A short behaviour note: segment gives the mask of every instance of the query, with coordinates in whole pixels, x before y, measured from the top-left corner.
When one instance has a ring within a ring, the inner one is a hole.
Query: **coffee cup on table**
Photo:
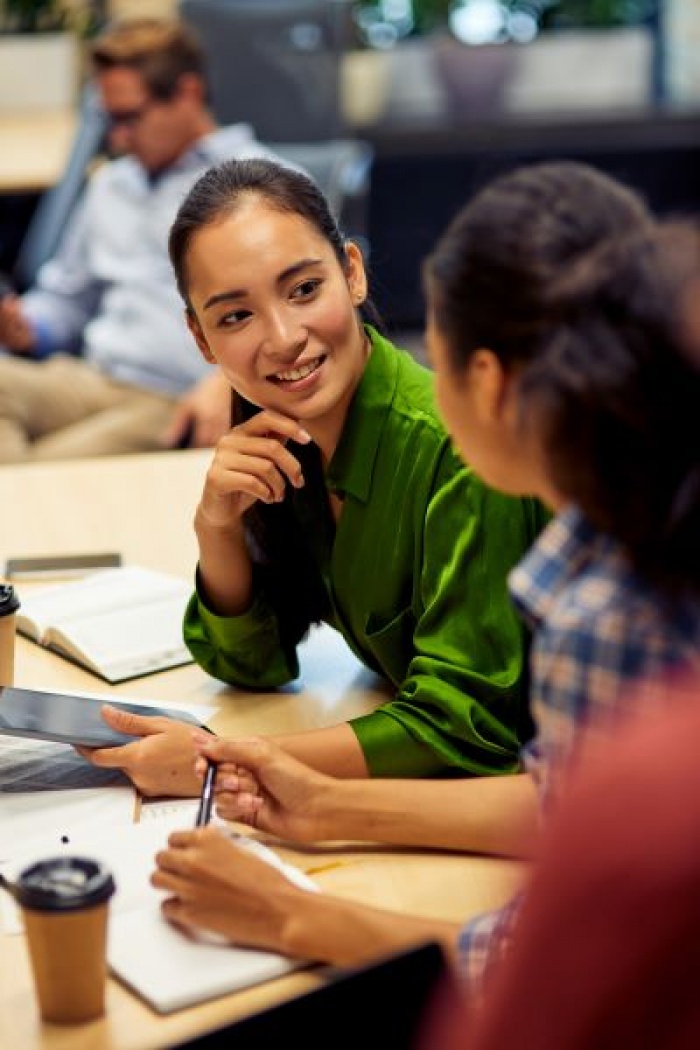
[[[14,681],[14,660],[16,629],[16,612],[20,604],[12,585],[0,584],[0,686],[11,686]]]
[[[45,1021],[64,1023],[85,1022],[102,1016],[104,1012],[107,966],[106,957],[108,903],[116,887],[111,873],[96,860],[72,856],[59,856],[36,862],[21,872],[12,889],[13,896],[21,908],[40,1012]]]

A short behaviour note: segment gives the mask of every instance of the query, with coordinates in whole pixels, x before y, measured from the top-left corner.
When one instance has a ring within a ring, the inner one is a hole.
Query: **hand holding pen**
[[[214,796],[214,787],[217,769],[217,764],[213,761],[207,758],[207,766],[203,782],[199,805],[195,822],[196,827],[206,826],[210,823]]]

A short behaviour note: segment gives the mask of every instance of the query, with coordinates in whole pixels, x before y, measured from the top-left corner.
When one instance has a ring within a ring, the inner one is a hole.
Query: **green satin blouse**
[[[370,714],[351,721],[372,775],[400,777],[504,773],[518,769],[518,751],[529,726],[526,692],[527,636],[509,600],[505,577],[533,541],[546,517],[536,500],[507,498],[487,488],[456,455],[435,407],[432,373],[368,327],[373,347],[326,475],[328,490],[342,495],[343,508],[333,537],[324,518],[304,520],[329,600],[328,620],[362,661],[387,679],[395,689],[393,697]],[[249,611],[237,617],[217,617],[195,592],[186,613],[183,636],[196,661],[213,676],[237,686],[269,689],[293,680],[300,672],[295,648],[281,646],[279,620],[265,593],[259,590]]]

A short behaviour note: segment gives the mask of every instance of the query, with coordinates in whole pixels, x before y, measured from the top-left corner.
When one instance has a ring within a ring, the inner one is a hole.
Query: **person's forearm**
[[[510,776],[451,780],[339,780],[331,784],[318,803],[319,837],[331,839],[361,839],[393,844],[448,849],[505,856],[530,857],[535,850],[538,834],[538,808],[534,785],[528,774]]]
[[[247,611],[252,603],[252,563],[245,539],[242,523],[234,528],[226,530],[212,529],[197,518],[194,523],[199,546],[198,577],[203,599],[210,610],[220,616],[237,616]]]
[[[449,957],[456,959],[460,926],[456,923],[395,913],[330,896],[301,891],[290,908],[283,928],[281,950],[295,957],[310,959],[342,966],[360,965],[372,959],[427,941],[439,941]]]
[[[289,754],[320,772],[339,778],[367,778],[368,771],[364,756],[356,735],[346,722],[337,726],[293,734],[280,735],[272,737],[275,743]]]

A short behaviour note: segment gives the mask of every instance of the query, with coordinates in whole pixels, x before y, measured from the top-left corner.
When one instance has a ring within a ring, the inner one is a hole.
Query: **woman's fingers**
[[[202,503],[204,508],[216,511],[222,499],[227,500],[231,497],[244,495],[253,500],[261,500],[268,503],[279,502],[284,499],[287,483],[298,489],[305,483],[299,461],[275,438],[242,438],[229,435],[225,442],[220,443],[208,472]]]
[[[274,472],[288,479],[293,486],[298,488],[303,485],[303,474],[298,459],[276,437],[253,437],[241,435],[232,432],[219,444],[213,466],[226,471],[249,471],[264,479]]]
[[[312,439],[296,421],[275,413],[263,411],[246,422],[234,427],[219,440],[208,474],[198,512],[201,521],[215,528],[226,527],[237,520],[257,500],[270,504],[283,501],[288,484],[300,489],[305,483],[299,459],[285,446],[291,440],[306,444]]]
[[[219,769],[215,786],[217,792],[224,791],[235,793],[245,793],[256,795],[260,793],[260,786],[256,777],[246,769],[233,767]]]
[[[270,476],[265,480],[248,471],[249,464],[243,464],[243,469],[239,471],[227,470],[221,479],[221,483],[217,485],[217,494],[226,496],[243,495],[268,503],[280,502],[284,495],[284,481],[278,473],[275,477]]]
[[[236,821],[253,827],[257,826],[258,815],[264,803],[263,799],[258,795],[246,792],[238,793],[224,792],[216,795],[216,807],[217,813],[222,819]]]
[[[312,439],[308,432],[295,420],[291,418],[270,410],[263,410],[255,415],[245,422],[234,428],[231,432],[239,431],[248,433],[252,435],[275,436],[284,441],[291,440],[301,444],[308,444]]]

